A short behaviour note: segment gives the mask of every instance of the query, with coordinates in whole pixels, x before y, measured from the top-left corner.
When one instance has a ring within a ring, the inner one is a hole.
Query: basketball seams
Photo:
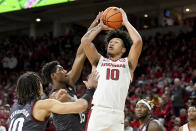
[[[106,24],[107,24],[107,19],[106,19],[108,14],[111,9],[112,9],[114,8],[110,8],[110,10],[109,8],[106,14],[104,19]]]
[[[116,22],[124,22],[122,21],[106,21],[109,22],[113,23]]]
[[[122,19],[122,15],[118,8],[115,8],[111,7],[107,9],[104,11],[104,13],[102,19],[104,24],[112,28],[117,29],[121,27],[122,25],[123,20]]]
[[[108,21],[108,19],[117,14],[121,13],[122,12],[118,12],[108,17],[106,21]]]

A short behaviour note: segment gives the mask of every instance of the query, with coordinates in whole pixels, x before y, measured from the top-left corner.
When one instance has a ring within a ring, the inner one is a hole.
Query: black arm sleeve
[[[91,88],[88,88],[84,95],[81,97],[84,99],[88,102],[88,106],[89,105],[94,94],[95,90],[95,88],[93,87],[89,87]]]

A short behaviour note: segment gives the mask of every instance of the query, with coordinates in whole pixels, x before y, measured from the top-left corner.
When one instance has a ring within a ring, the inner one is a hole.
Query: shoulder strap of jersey
[[[184,126],[183,124],[183,131],[190,131],[188,125],[188,124],[187,122]]]

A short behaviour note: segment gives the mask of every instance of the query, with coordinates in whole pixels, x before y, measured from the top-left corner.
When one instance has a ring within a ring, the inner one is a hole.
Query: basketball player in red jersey
[[[134,27],[130,23],[125,12],[120,8],[122,14],[123,20],[122,24],[125,26],[129,33],[122,31],[114,30],[109,33],[106,38],[107,44],[107,52],[108,58],[105,58],[98,53],[96,47],[91,43],[97,35],[99,33],[103,30],[112,30],[105,25],[104,25],[102,21],[95,27],[90,30],[82,37],[81,42],[86,55],[92,66],[95,70],[95,67],[99,74],[98,86],[93,98],[92,105],[93,103],[92,112],[89,121],[87,129],[89,131],[124,131],[124,110],[125,102],[128,92],[130,82],[133,78],[133,75],[138,62],[139,57],[141,53],[142,45],[142,41],[141,37]],[[131,47],[131,42],[130,37],[133,42]]]
[[[188,116],[189,122],[184,125],[178,129],[180,130],[178,131],[196,131],[196,105],[191,105],[188,110]]]

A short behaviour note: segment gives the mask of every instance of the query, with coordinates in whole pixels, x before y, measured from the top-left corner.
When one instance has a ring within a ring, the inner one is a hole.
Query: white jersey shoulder
[[[189,131],[188,124],[189,123],[187,123],[183,125],[183,131]]]

